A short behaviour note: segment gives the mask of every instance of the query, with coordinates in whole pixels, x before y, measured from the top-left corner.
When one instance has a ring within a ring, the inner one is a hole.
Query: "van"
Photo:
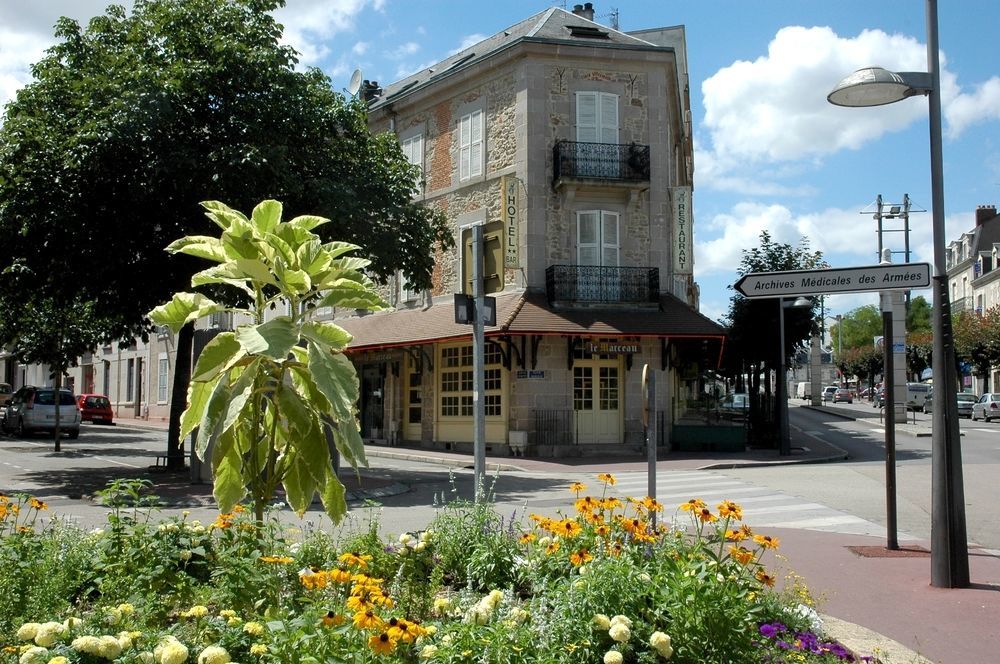
[[[797,383],[796,388],[796,398],[807,400],[811,399],[811,381],[803,381]]]
[[[908,410],[923,412],[926,400],[930,397],[931,391],[931,385],[923,383],[906,383],[906,406]]]

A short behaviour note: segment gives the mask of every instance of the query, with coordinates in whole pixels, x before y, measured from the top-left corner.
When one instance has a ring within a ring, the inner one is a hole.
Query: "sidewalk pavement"
[[[1000,643],[1000,559],[991,552],[969,549],[971,585],[966,589],[931,588],[930,542],[908,540],[899,551],[888,551],[880,538],[798,529],[772,529],[768,532],[781,540],[780,563],[790,575],[785,582],[799,577],[820,602],[828,633],[860,654],[876,654],[887,664],[983,663],[1000,661],[996,644]],[[721,453],[670,453],[657,462],[658,470],[713,469],[780,464],[808,464],[846,460],[846,451],[792,427],[793,454],[782,458],[773,450],[749,450],[737,457]],[[606,472],[617,473],[647,470],[645,456],[592,458],[588,457],[555,459],[487,457],[488,469],[552,472]],[[403,447],[367,446],[367,456],[406,459],[455,467],[472,467],[470,455]],[[877,410],[868,418],[866,410],[806,405],[846,419],[880,419]],[[920,437],[931,434],[929,420],[896,424],[898,433]],[[368,478],[361,478],[365,486],[352,487],[359,497],[372,490],[394,491],[400,488],[368,483]],[[121,425],[163,429],[166,423],[120,420]]]

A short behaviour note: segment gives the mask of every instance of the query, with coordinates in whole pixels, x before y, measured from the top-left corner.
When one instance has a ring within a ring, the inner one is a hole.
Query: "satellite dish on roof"
[[[353,97],[357,95],[362,82],[362,73],[361,69],[355,69],[351,77],[347,91]]]

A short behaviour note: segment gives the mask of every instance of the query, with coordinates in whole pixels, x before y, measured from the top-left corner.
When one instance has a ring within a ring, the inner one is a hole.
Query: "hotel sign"
[[[691,226],[691,187],[675,187],[670,189],[672,217],[672,242],[674,275],[693,275],[693,252]]]
[[[503,238],[504,254],[504,267],[513,268],[519,267],[518,237],[518,222],[521,204],[520,181],[514,176],[509,175],[501,177],[501,216],[503,223],[504,234]]]

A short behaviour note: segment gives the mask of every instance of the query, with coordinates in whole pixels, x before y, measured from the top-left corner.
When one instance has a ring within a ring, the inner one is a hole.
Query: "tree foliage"
[[[988,310],[981,315],[967,311],[961,312],[955,318],[953,324],[956,353],[958,359],[971,365],[975,374],[983,379],[981,392],[988,391],[988,379],[992,367],[1000,365],[1000,305]]]
[[[279,42],[282,27],[270,15],[284,0],[137,0],[131,13],[115,5],[84,27],[65,17],[56,26],[57,43],[33,69],[34,78],[7,107],[0,142],[0,267],[16,268],[0,285],[0,298],[61,297],[67,290],[92,306],[107,338],[126,339],[148,331],[147,311],[185,284],[194,264],[161,251],[173,238],[206,233],[209,228],[197,203],[216,198],[246,210],[263,198],[281,199],[290,213],[316,212],[337,219],[322,232],[362,246],[376,278],[384,278],[401,268],[411,284],[428,287],[434,245],[452,241],[443,218],[411,200],[418,173],[405,161],[394,135],[371,135],[363,102],[345,100],[318,69],[296,70],[296,52]]]
[[[301,516],[318,493],[329,516],[336,522],[346,513],[345,491],[333,467],[327,432],[340,452],[355,467],[366,461],[357,421],[358,379],[352,363],[342,353],[352,337],[335,323],[314,321],[304,302],[315,301],[324,306],[377,310],[386,306],[363,271],[371,262],[351,255],[358,247],[341,241],[324,244],[312,230],[330,221],[317,216],[300,216],[283,223],[281,203],[269,199],[256,206],[250,218],[218,202],[203,203],[208,217],[222,229],[221,237],[189,236],[172,243],[167,250],[209,260],[215,264],[193,275],[191,285],[219,284],[242,291],[251,303],[248,307],[228,307],[195,292],[181,292],[149,314],[153,321],[176,331],[197,318],[219,311],[230,311],[248,322],[215,337],[200,354],[187,394],[187,407],[182,417],[182,437],[197,429],[196,452],[203,461],[210,448],[215,497],[222,512],[229,512],[250,492],[258,522],[281,484],[293,509]],[[280,304],[291,313],[266,319],[266,313]]]

